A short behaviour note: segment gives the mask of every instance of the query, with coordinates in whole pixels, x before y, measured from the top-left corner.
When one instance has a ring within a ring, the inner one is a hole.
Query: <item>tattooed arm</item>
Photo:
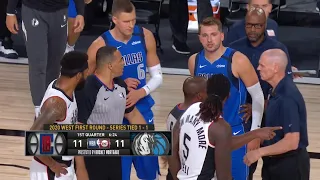
[[[39,116],[35,121],[31,128],[31,130],[43,130],[43,125],[46,124],[52,124],[57,120],[62,120],[65,118],[66,114],[67,107],[65,101],[62,99],[58,97],[52,97],[48,99],[47,99],[42,108],[41,107],[41,112]],[[58,178],[61,174],[65,174],[67,173],[66,169],[66,165],[59,163],[50,157],[48,156],[37,156],[38,159],[43,163],[49,167],[56,175]]]
[[[64,100],[58,97],[52,97],[48,99],[47,99],[41,109],[41,112],[39,116],[35,121],[31,128],[31,130],[43,130],[43,125],[46,124],[52,124],[57,120],[63,120],[65,117],[67,108],[66,104]]]

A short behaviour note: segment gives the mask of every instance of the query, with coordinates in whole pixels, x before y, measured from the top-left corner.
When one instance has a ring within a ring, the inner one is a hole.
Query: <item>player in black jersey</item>
[[[177,120],[179,120],[181,116],[185,111],[188,107],[197,102],[199,102],[203,101],[206,97],[206,79],[202,77],[198,76],[200,77],[189,77],[184,81],[183,86],[184,102],[182,103],[177,104],[171,111],[168,116],[167,123],[167,130],[171,131],[175,124]],[[166,179],[168,180],[172,180],[173,178],[168,168],[168,173]],[[167,162],[167,158],[165,157],[161,159],[165,162],[163,163],[166,164]]]
[[[232,136],[230,125],[222,118],[223,105],[229,95],[230,83],[228,79],[223,74],[217,74],[208,79],[207,84],[207,94],[208,96],[204,102],[195,103],[188,108],[176,123],[173,130],[173,149],[172,156],[168,158],[170,171],[175,179],[191,179],[204,180],[213,179],[216,171],[218,180],[232,180],[231,169],[231,154],[232,150],[239,148],[256,138],[260,138],[263,140],[267,140],[272,139],[275,135],[274,131],[282,128],[280,127],[267,127],[255,130],[239,136]]]
[[[36,118],[40,111],[39,107],[47,87],[53,80],[59,77],[60,69],[60,62],[65,52],[67,39],[67,30],[68,8],[69,0],[22,0],[21,18],[22,18],[22,29],[26,46],[27,56],[28,54],[29,72],[29,80],[32,99],[35,109]],[[19,0],[8,0],[7,10],[6,25],[11,33],[17,34],[19,29],[16,14],[16,7]],[[75,23],[74,32],[81,32],[84,26],[84,16],[83,18],[85,4],[83,0],[74,0],[76,8],[78,14],[75,19]]]

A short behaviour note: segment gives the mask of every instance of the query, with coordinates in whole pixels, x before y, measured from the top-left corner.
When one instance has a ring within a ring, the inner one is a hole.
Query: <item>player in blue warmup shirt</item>
[[[260,127],[264,108],[264,99],[260,84],[256,73],[253,67],[247,57],[241,53],[222,45],[222,41],[224,40],[224,36],[221,22],[212,17],[208,17],[199,25],[199,39],[204,48],[202,51],[191,56],[188,63],[190,74],[194,76],[202,76],[208,78],[215,74],[222,74],[228,78],[231,84],[230,95],[224,106],[223,115],[224,119],[229,123],[232,128],[233,135],[239,135],[244,134],[243,120],[242,119],[243,114],[239,113],[241,106],[245,104],[247,92],[249,92],[253,99],[252,106],[252,118],[253,120],[251,128],[253,130]],[[243,162],[243,158],[246,153],[246,146],[232,152],[232,174],[234,179],[239,180],[246,180],[248,175],[248,167]],[[254,140],[249,143],[260,143],[260,140]]]
[[[151,109],[155,102],[149,94],[161,85],[163,80],[162,75],[160,62],[156,52],[156,43],[152,32],[144,28],[135,25],[136,14],[135,13],[135,8],[129,0],[118,0],[113,2],[112,11],[112,20],[115,24],[115,28],[104,33],[94,41],[88,50],[89,60],[89,71],[93,74],[95,67],[95,58],[97,49],[106,45],[117,47],[124,59],[124,71],[121,78],[124,79],[128,87],[129,93],[127,99],[127,106],[129,107],[135,104],[138,109],[144,117],[147,124],[153,124],[153,113]],[[159,168],[158,157],[123,157],[122,162],[123,179],[126,180],[130,179],[131,167],[133,161],[139,179],[149,180],[156,179],[159,173]],[[146,79],[146,74],[147,66],[151,77],[147,83]],[[125,118],[123,123],[127,124],[128,122]]]
[[[66,49],[65,53],[69,52],[74,50],[74,47],[79,37],[81,32],[76,32],[75,33],[74,28],[75,30],[74,25],[76,22],[76,18],[78,14],[76,9],[74,0],[69,0],[68,13],[68,35]],[[85,4],[87,4],[91,3],[92,0],[84,0]]]

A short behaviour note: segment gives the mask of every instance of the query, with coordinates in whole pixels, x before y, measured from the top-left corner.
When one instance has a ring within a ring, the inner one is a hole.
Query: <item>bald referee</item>
[[[167,129],[171,131],[172,131],[173,128],[176,122],[182,115],[188,107],[197,102],[201,102],[204,101],[207,96],[206,93],[206,80],[204,77],[198,76],[194,76],[196,77],[189,77],[184,81],[183,86],[184,102],[182,103],[177,104],[171,111],[168,116],[167,123]],[[169,180],[173,180],[171,173],[168,168],[168,173],[166,179]],[[165,158],[162,159],[166,162],[168,160]]]
[[[88,77],[83,91],[77,94],[78,107],[79,111],[78,117],[80,122],[86,124],[122,124],[124,117],[128,119],[131,124],[146,124],[146,122],[138,110],[133,106],[129,108],[126,108],[126,99],[128,92],[126,84],[123,80],[119,78],[123,72],[124,62],[121,53],[114,47],[108,46],[104,46],[97,51],[96,62],[96,70],[94,74]],[[122,180],[122,172],[121,157],[86,157],[85,161],[89,176],[89,179],[96,180],[114,179],[118,180]]]

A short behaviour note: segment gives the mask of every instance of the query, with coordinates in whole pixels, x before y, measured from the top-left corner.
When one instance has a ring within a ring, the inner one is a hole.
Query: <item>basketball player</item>
[[[77,12],[74,0],[69,0],[68,13],[68,34],[66,48],[65,53],[72,51],[74,51],[74,48],[77,41],[80,35],[81,31],[79,32],[75,31],[75,19],[77,15]],[[91,3],[92,0],[84,0],[85,4],[87,4]]]
[[[222,118],[223,110],[223,106],[230,94],[230,83],[228,78],[222,74],[217,74],[209,78],[207,82],[207,99],[203,102],[194,103],[194,104],[190,106],[176,123],[173,130],[173,148],[172,155],[169,159],[169,167],[173,177],[177,177],[178,179],[207,180],[213,179],[216,171],[218,180],[231,180],[231,151],[240,147],[252,140],[256,138],[266,139],[267,140],[272,139],[275,135],[274,131],[282,128],[281,127],[265,128],[258,129],[239,136],[232,136],[232,131],[230,125]],[[236,177],[232,177],[236,180],[239,179]]]
[[[136,104],[137,109],[141,112],[148,124],[153,124],[153,113],[151,109],[154,104],[154,101],[150,94],[161,85],[163,80],[160,62],[156,52],[156,45],[153,33],[146,29],[135,25],[135,21],[136,17],[135,8],[130,0],[114,0],[112,8],[112,20],[115,24],[115,28],[104,33],[94,41],[88,50],[89,60],[89,68],[91,73],[94,70],[96,61],[96,53],[99,48],[106,45],[116,47],[118,48],[122,55],[124,60],[124,72],[120,79],[124,79],[128,87],[129,93],[127,97],[127,107],[130,107]],[[124,179],[129,179],[131,172],[131,164],[134,163],[138,178],[146,180],[156,179],[159,169],[158,158],[154,156],[152,157],[123,157],[122,165],[123,169],[122,171]],[[146,73],[147,67],[151,76],[150,80],[146,83]],[[124,118],[124,124],[130,123]]]
[[[222,46],[222,42],[224,38],[221,22],[213,17],[208,17],[199,25],[199,39],[204,48],[201,52],[195,54],[190,57],[188,66],[191,75],[198,76],[202,76],[209,78],[211,75],[220,73],[227,77],[231,83],[230,96],[224,106],[224,111],[223,115],[225,120],[229,123],[232,128],[233,135],[240,135],[244,133],[243,120],[242,121],[243,113],[239,113],[241,105],[246,103],[247,90],[249,92],[252,98],[252,121],[251,130],[254,130],[260,127],[264,108],[264,97],[256,72],[251,63],[245,55],[230,48]],[[244,147],[232,152],[232,176],[238,180],[246,180],[248,175],[248,167],[243,162],[243,157],[245,156],[247,147]],[[259,148],[260,142],[258,138],[247,144],[254,149]]]
[[[185,102],[177,104],[171,111],[168,116],[167,123],[167,130],[173,131],[172,130],[176,122],[181,116],[189,106],[197,102],[202,102],[206,97],[206,79],[202,77],[189,77],[184,81],[183,85],[184,101]],[[165,179],[169,180],[172,180],[173,178],[169,170],[168,171],[167,178]],[[165,165],[167,161],[167,158],[165,157],[161,159],[164,161]]]
[[[79,52],[71,52],[66,54],[65,54],[61,62],[61,76],[50,83],[46,91],[40,107],[40,114],[32,126],[30,130],[42,130],[44,124],[73,124],[77,123],[77,106],[74,91],[76,87],[81,88],[84,84],[88,69],[88,62],[87,64],[88,57],[86,54]],[[79,156],[63,156],[61,157],[37,156],[31,161],[30,173],[30,180],[53,180],[57,178],[63,180],[72,180],[76,179],[81,180],[88,180],[88,176],[83,157]],[[75,158],[77,171],[75,175],[75,169],[73,163]]]

